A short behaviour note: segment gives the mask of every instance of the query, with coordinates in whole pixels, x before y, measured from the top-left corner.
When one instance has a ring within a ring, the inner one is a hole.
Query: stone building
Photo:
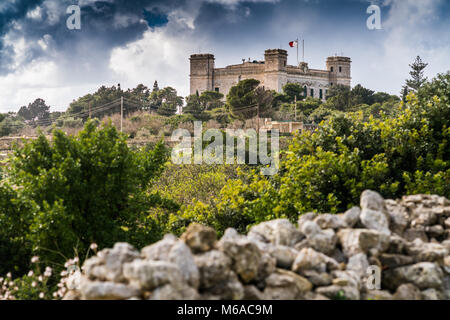
[[[327,91],[331,86],[339,84],[351,86],[351,59],[347,57],[336,56],[327,58],[326,65],[326,70],[310,69],[306,62],[302,62],[297,66],[287,65],[287,59],[288,55],[286,50],[278,49],[270,49],[265,51],[265,61],[244,61],[240,64],[228,66],[224,68],[216,68],[214,55],[210,54],[195,54],[190,56],[190,93],[194,95],[197,91],[200,93],[207,91],[217,91],[222,93],[226,96],[232,86],[236,85],[239,81],[247,79],[255,79],[260,81],[261,85],[267,89],[274,90],[281,92],[283,86],[287,83],[300,83],[304,88],[306,96],[311,96],[316,98],[325,99]]]

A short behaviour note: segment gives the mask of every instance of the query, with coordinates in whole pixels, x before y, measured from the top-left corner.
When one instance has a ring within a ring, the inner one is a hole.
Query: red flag
[[[289,46],[292,47],[297,47],[298,45],[298,41],[296,40],[297,41],[293,41],[289,42]]]

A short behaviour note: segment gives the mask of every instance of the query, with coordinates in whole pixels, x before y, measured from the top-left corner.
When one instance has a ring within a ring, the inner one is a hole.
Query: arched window
[[[332,66],[330,70],[332,72],[334,72],[334,67]]]
[[[304,96],[307,97],[307,86],[304,86]]]
[[[319,91],[319,95],[320,99],[323,99],[323,91],[321,88]]]
[[[313,97],[314,97],[314,90],[312,87],[310,91],[310,96]]]

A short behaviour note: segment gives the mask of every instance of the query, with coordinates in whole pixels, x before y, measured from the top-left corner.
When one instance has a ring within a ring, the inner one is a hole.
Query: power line
[[[68,118],[73,117],[73,118],[86,116],[89,114],[89,110],[82,110],[82,111],[75,113],[67,113],[67,112],[63,115],[56,119],[43,119],[35,121],[33,124],[39,126],[48,126],[52,124],[57,121],[64,120]],[[109,109],[111,109],[117,106],[117,104],[120,100],[121,99],[117,99],[115,100],[100,106],[91,109],[91,113],[97,113],[101,111],[105,111]],[[26,127],[27,124],[14,124],[10,123],[12,124],[6,124],[7,127]]]

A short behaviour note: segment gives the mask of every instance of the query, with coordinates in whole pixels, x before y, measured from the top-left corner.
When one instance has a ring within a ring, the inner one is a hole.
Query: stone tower
[[[286,83],[287,71],[287,59],[288,55],[286,50],[278,49],[270,49],[265,51],[265,78],[264,85],[269,88],[272,88],[280,92],[282,88],[282,84]]]
[[[190,56],[190,94],[195,94],[197,90],[200,94],[205,91],[214,91],[214,76],[215,60],[214,55],[210,54],[194,54]]]
[[[335,56],[331,57],[328,57],[326,63],[330,76],[330,86],[338,85],[342,85],[351,86],[351,59],[347,57]]]

